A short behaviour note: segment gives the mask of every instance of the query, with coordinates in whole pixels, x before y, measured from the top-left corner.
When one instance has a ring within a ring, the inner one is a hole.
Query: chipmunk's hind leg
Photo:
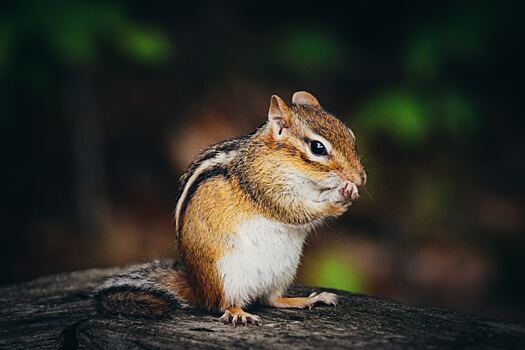
[[[242,324],[246,326],[250,323],[259,326],[262,324],[261,317],[245,312],[241,307],[233,306],[226,309],[224,313],[218,320],[226,324],[231,323],[234,327],[238,324]]]
[[[303,308],[307,307],[311,309],[314,305],[319,303],[336,306],[337,302],[337,295],[332,293],[324,292],[318,294],[314,292],[307,297],[277,297],[269,299],[268,302],[269,305],[278,308]]]

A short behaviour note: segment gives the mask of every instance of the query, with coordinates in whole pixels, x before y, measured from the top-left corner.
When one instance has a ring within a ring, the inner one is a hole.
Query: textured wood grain
[[[95,269],[45,277],[30,282],[0,287],[0,348],[56,348],[69,349],[84,348],[111,349],[142,348],[146,349],[191,347],[196,348],[291,348],[342,348],[379,349],[383,348],[418,349],[422,348],[435,349],[459,348],[486,349],[525,349],[525,325],[481,318],[441,309],[408,306],[391,300],[336,291],[342,297],[337,308],[322,306],[309,310],[277,310],[256,306],[251,310],[263,318],[263,327],[234,327],[220,324],[217,320],[218,315],[211,315],[197,311],[178,310],[172,320],[162,321],[111,319],[100,317],[95,313],[90,297],[92,290],[105,278],[123,269]],[[291,294],[309,294],[314,288],[294,287]]]

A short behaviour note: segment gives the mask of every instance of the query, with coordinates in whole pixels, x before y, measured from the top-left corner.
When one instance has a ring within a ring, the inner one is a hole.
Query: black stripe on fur
[[[218,165],[213,167],[212,167],[200,174],[195,181],[194,181],[189,189],[185,199],[181,206],[179,217],[178,224],[177,226],[179,230],[178,235],[182,227],[182,221],[184,217],[187,208],[194,194],[200,185],[208,179],[220,176],[228,178],[228,169],[224,166]]]

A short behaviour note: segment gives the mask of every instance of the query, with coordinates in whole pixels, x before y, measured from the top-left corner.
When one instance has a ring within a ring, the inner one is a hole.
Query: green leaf
[[[167,37],[162,32],[158,30],[142,28],[138,26],[134,26],[127,29],[118,44],[122,52],[139,62],[149,64],[157,64],[166,62],[171,53],[171,45]]]
[[[340,289],[355,292],[363,292],[363,284],[361,278],[356,270],[342,259],[339,259],[335,256],[330,256],[320,260],[320,270],[317,279],[316,284],[323,287]]]
[[[361,109],[356,118],[357,118],[364,128],[373,129],[385,130],[400,142],[406,144],[412,145],[419,144],[426,136],[429,131],[430,126],[429,117],[421,100],[414,94],[407,91],[399,90],[395,90],[370,99]]]

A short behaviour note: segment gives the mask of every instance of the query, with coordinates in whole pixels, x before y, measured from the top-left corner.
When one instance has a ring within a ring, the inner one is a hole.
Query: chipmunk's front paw
[[[336,306],[338,298],[336,294],[327,292],[322,292],[319,294],[316,292],[312,292],[308,297],[308,301],[307,308],[312,309],[315,304],[320,303],[327,305],[329,305]]]
[[[232,307],[225,310],[224,314],[219,318],[219,321],[225,324],[229,324],[230,323],[234,326],[241,324],[246,326],[250,323],[258,326],[262,325],[262,321],[259,316],[253,315],[244,311],[238,307]]]

